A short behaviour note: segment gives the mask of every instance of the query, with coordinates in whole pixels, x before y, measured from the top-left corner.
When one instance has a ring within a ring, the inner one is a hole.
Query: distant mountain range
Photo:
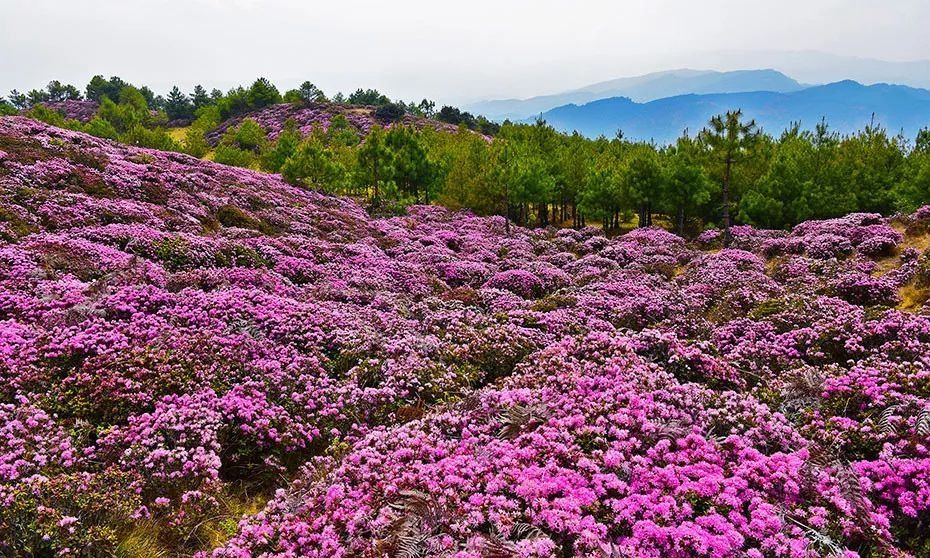
[[[687,128],[692,134],[702,129],[713,115],[741,107],[747,118],[753,118],[768,132],[776,134],[798,121],[803,128],[811,129],[824,117],[832,130],[847,134],[863,129],[873,119],[893,133],[901,131],[911,139],[921,127],[930,126],[930,91],[906,86],[882,84],[868,86],[849,80],[787,92],[759,91],[752,92],[679,95],[641,103],[626,97],[614,97],[590,102],[582,105],[570,104],[542,112],[541,117],[557,129],[568,132],[577,131],[587,136],[612,136],[620,129],[628,139],[651,140],[661,144],[672,142]]]
[[[750,68],[773,68],[802,82],[814,84],[823,84],[849,79],[865,84],[890,83],[930,89],[930,60],[895,61],[840,55],[809,50],[793,51],[761,50],[728,50],[706,52],[692,51],[666,63],[678,67],[702,67],[723,70]]]
[[[527,99],[511,99],[483,101],[464,106],[465,110],[485,116],[493,120],[519,120],[535,116],[548,110],[568,104],[582,104],[597,100],[615,97],[625,97],[637,102],[645,102],[685,94],[754,92],[758,91],[791,92],[803,89],[804,85],[780,72],[773,70],[741,70],[724,72],[686,69],[679,69],[611,80],[556,94],[532,97]]]

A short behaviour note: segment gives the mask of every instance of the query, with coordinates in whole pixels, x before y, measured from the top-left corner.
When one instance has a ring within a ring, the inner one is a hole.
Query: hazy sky
[[[628,75],[685,66],[703,69],[754,65],[752,51],[814,50],[833,54],[901,61],[930,58],[930,0],[581,0],[560,2],[540,0],[472,0],[456,3],[428,0],[314,2],[307,0],[0,0],[0,90],[38,88],[53,78],[83,86],[93,74],[117,75],[161,92],[176,83],[186,90],[196,83],[225,89],[263,74],[284,89],[308,78],[328,92],[374,86],[394,97],[409,99],[426,96],[451,103],[484,97],[535,95]],[[742,52],[724,59],[713,53],[723,50]]]

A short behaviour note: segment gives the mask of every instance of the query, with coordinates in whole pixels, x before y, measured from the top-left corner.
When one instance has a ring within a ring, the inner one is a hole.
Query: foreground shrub
[[[654,226],[608,239],[592,229],[553,232],[505,226],[504,220],[416,205],[399,215],[373,215],[352,200],[316,192],[307,177],[284,177],[106,141],[14,116],[0,119],[0,552],[14,556],[196,555],[221,557],[488,556],[751,556],[756,557],[921,556],[928,547],[930,445],[930,321],[907,289],[921,290],[925,273],[922,236],[897,237],[888,220],[869,214],[803,224],[789,233],[734,226],[732,247],[720,250],[711,234],[695,245]]]

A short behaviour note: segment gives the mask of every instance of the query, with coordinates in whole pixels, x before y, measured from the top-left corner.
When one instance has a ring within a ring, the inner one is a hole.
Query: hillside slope
[[[352,127],[364,137],[373,125],[389,126],[395,123],[379,120],[376,115],[376,107],[344,105],[329,103],[280,103],[230,118],[208,133],[207,140],[211,145],[216,145],[228,128],[237,126],[244,118],[251,118],[257,121],[268,134],[270,139],[275,139],[288,119],[294,119],[302,135],[307,135],[315,127],[326,129],[334,117],[338,115],[344,116]],[[458,128],[453,125],[409,114],[405,114],[397,123],[420,129],[429,128],[454,132]]]
[[[100,104],[95,101],[83,100],[67,100],[65,101],[46,102],[42,104],[49,108],[58,112],[66,119],[73,119],[83,123],[90,121],[97,112]]]
[[[825,117],[832,130],[844,133],[854,133],[870,123],[874,114],[875,123],[883,125],[893,133],[901,131],[908,137],[913,137],[919,129],[930,124],[930,91],[886,84],[865,86],[849,80],[789,93],[761,92],[679,96],[639,104],[627,98],[611,98],[580,105],[566,105],[543,113],[542,118],[559,130],[568,131],[576,130],[590,137],[601,135],[611,136],[621,128],[626,137],[667,143],[673,141],[687,128],[693,133],[703,128],[712,116],[741,107],[748,118],[753,118],[770,133],[778,134],[794,122],[800,122],[804,128],[811,129]]]
[[[0,434],[0,553],[7,555],[183,555],[297,557],[399,556],[413,550],[429,556],[789,556],[922,552],[930,542],[923,528],[930,506],[930,323],[919,303],[899,310],[901,288],[926,292],[928,261],[914,246],[927,246],[930,209],[891,221],[870,213],[800,225],[790,232],[734,227],[735,247],[720,251],[718,231],[708,231],[693,244],[660,229],[642,229],[610,240],[586,230],[505,230],[503,221],[421,206],[394,218],[372,219],[354,202],[294,188],[271,176],[172,154],[124,146],[17,117],[0,118]]]

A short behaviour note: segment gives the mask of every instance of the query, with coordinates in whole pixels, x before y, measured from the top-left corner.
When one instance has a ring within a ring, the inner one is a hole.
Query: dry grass
[[[239,521],[244,517],[254,515],[263,509],[271,495],[262,493],[258,494],[250,494],[243,492],[220,497],[220,509],[217,515],[204,522],[194,535],[206,544],[208,548],[215,548],[224,544],[236,533]]]
[[[875,260],[876,266],[873,275],[877,276],[881,276],[901,266],[899,257],[901,250],[900,246],[891,256],[889,256]]]
[[[890,256],[876,260],[876,268],[874,274],[880,276],[899,267],[900,267],[900,255],[902,251],[908,248],[914,248],[922,252],[924,252],[930,249],[930,234],[923,234],[919,235],[905,235],[903,241],[899,244],[894,253]],[[899,224],[892,224],[895,229],[904,234],[903,226]]]
[[[186,127],[182,127],[172,128],[167,129],[168,135],[173,139],[178,142],[184,142],[187,133],[191,126]]]
[[[150,521],[140,521],[130,532],[123,536],[117,548],[116,555],[120,558],[168,558],[176,555],[162,547],[159,541],[159,527]]]
[[[930,300],[930,289],[918,287],[914,281],[898,289],[901,302],[898,306],[899,310],[910,312],[917,312],[923,309],[924,305]],[[898,252],[908,248],[913,248],[925,253],[930,250],[930,234],[906,235],[898,248]],[[901,262],[896,258],[887,258],[879,261],[876,270],[877,274],[883,274],[899,266]],[[900,232],[905,233],[904,227],[899,223],[892,223],[893,227]]]
[[[906,225],[900,221],[893,218],[889,224],[893,229],[894,229],[904,235],[906,230]]]
[[[209,550],[223,545],[236,533],[240,519],[256,514],[264,508],[271,494],[266,493],[249,493],[244,490],[237,490],[217,497],[220,505],[213,515],[205,518],[182,536],[171,533],[162,522],[154,520],[139,520],[129,531],[122,535],[116,553],[119,558],[179,558],[189,556],[194,553],[185,549]]]
[[[930,250],[930,233],[917,236],[906,236],[901,245],[903,248],[912,247],[922,251]]]
[[[168,128],[167,131],[168,135],[175,141],[183,145],[185,142],[187,134],[191,127],[190,125],[186,127]],[[211,148],[202,159],[210,161],[214,161],[214,152]]]
[[[898,306],[899,310],[910,312],[916,312],[922,309],[924,305],[930,298],[930,289],[922,289],[913,284],[907,284],[898,291],[902,302]]]

